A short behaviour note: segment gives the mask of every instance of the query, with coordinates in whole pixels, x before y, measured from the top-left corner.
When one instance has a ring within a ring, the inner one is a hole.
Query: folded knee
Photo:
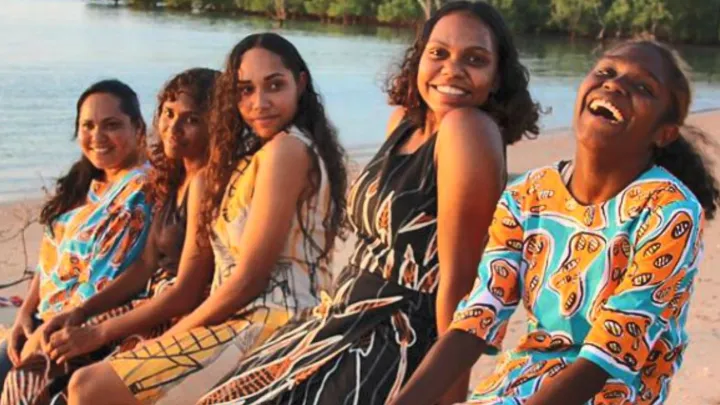
[[[85,398],[92,395],[92,388],[93,374],[97,374],[92,371],[96,366],[87,366],[89,367],[84,367],[74,372],[68,384],[68,390],[69,396],[77,398]]]

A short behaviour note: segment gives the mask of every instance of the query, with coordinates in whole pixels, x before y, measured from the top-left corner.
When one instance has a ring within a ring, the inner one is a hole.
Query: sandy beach
[[[667,404],[705,404],[720,405],[720,387],[716,386],[720,373],[713,365],[720,363],[720,352],[713,349],[720,346],[720,307],[717,303],[720,296],[720,274],[715,272],[720,265],[720,220],[709,223],[705,233],[705,254],[696,283],[688,327],[691,343],[685,357],[683,367],[674,379],[671,396]],[[5,240],[19,231],[38,211],[41,201],[32,200],[0,204],[0,285],[16,280],[22,275],[26,260],[21,240],[16,237]],[[509,148],[509,170],[513,173],[518,173],[565,158],[573,157],[574,141],[568,129],[546,132],[535,140],[523,141]],[[720,142],[720,110],[693,114],[688,122],[709,132],[715,141]],[[41,235],[41,228],[36,223],[25,230],[27,257],[27,266],[34,268]],[[525,328],[524,314],[518,312],[512,320],[505,346],[510,348],[517,342]],[[490,372],[494,364],[494,358],[488,357],[480,360],[474,369],[473,382]],[[26,282],[0,290],[0,296],[24,295],[27,286]],[[348,241],[337,250],[335,269],[341,268],[348,254],[348,247],[353,241]],[[13,319],[15,308],[0,308],[0,325],[9,326]],[[716,174],[720,177],[720,168],[715,167]]]

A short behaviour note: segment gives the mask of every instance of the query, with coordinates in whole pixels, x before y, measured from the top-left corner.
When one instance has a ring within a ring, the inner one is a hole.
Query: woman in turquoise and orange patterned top
[[[40,221],[46,227],[41,246],[37,274],[33,279],[26,300],[19,311],[6,343],[7,347],[0,350],[0,367],[3,381],[12,364],[16,365],[29,354],[39,350],[42,334],[41,324],[62,312],[80,304],[103,288],[133,262],[143,248],[150,224],[150,206],[145,197],[144,147],[146,128],[135,91],[118,80],[105,80],[92,85],[78,98],[75,125],[75,136],[82,152],[82,158],[72,166],[68,174],[58,180],[55,193],[42,209]]]
[[[469,401],[473,404],[662,404],[668,397],[672,377],[679,370],[689,340],[685,327],[695,278],[701,258],[703,221],[714,216],[720,197],[717,183],[692,139],[705,136],[701,132],[683,126],[691,100],[690,83],[679,55],[663,45],[652,41],[625,42],[606,52],[579,88],[574,125],[578,148],[574,159],[528,172],[509,185],[498,205],[473,291],[460,303],[449,333],[438,342],[394,404],[432,404],[462,371],[469,369],[481,353],[498,353],[511,315],[521,303],[529,315],[528,332],[516,348],[501,355],[495,371],[477,386]]]

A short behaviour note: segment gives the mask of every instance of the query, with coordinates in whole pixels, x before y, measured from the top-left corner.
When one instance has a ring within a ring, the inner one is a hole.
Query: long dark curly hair
[[[100,178],[104,172],[94,166],[88,158],[83,155],[78,161],[73,164],[67,174],[57,180],[54,194],[43,206],[39,219],[40,223],[52,229],[52,225],[57,217],[81,204],[85,200],[92,180]],[[130,118],[132,124],[141,131],[141,149],[146,140],[146,125],[142,115],[139,101],[136,93],[130,86],[116,79],[109,79],[94,83],[81,94],[76,103],[76,113],[73,139],[77,139],[79,126],[80,110],[86,99],[93,94],[109,94],[118,99],[120,103],[120,110]]]
[[[440,19],[452,13],[466,13],[475,17],[487,25],[492,33],[497,46],[499,85],[497,89],[480,108],[492,116],[502,130],[504,141],[508,145],[520,140],[524,133],[531,139],[539,133],[538,123],[540,108],[532,99],[528,90],[529,74],[526,68],[520,63],[518,51],[514,44],[512,34],[498,11],[490,5],[484,2],[454,1],[445,4],[426,21],[419,32],[413,45],[407,49],[404,59],[400,65],[398,71],[389,77],[386,86],[390,104],[403,107],[407,116],[417,127],[424,128],[428,107],[419,92],[417,82],[419,63],[433,29]]]
[[[720,201],[720,191],[718,187],[718,182],[714,175],[712,166],[706,155],[702,153],[700,148],[707,150],[717,150],[717,146],[705,132],[698,128],[685,124],[692,98],[691,75],[691,69],[682,57],[673,49],[664,44],[651,39],[640,38],[621,42],[606,52],[610,53],[625,46],[638,46],[649,47],[656,51],[662,58],[669,75],[667,84],[671,99],[671,105],[664,117],[665,123],[672,123],[680,126],[680,136],[673,142],[661,148],[655,147],[653,151],[653,159],[655,164],[666,169],[685,184],[694,194],[703,208],[706,218],[713,219]]]
[[[322,257],[326,257],[332,250],[335,238],[344,236],[345,193],[347,185],[347,175],[344,150],[338,142],[336,130],[327,118],[321,98],[314,88],[314,83],[307,65],[293,44],[281,36],[274,33],[260,33],[247,36],[234,47],[228,56],[224,70],[217,82],[209,119],[209,128],[211,136],[209,159],[205,172],[208,191],[203,201],[202,230],[209,235],[231,175],[239,161],[255,153],[261,145],[260,140],[253,133],[240,114],[237,105],[239,94],[237,73],[243,56],[248,50],[259,47],[269,51],[280,57],[285,67],[291,71],[297,82],[303,72],[308,80],[299,100],[297,112],[291,122],[311,138],[326,167],[330,185],[331,205],[323,222],[327,230],[325,246],[319,247]],[[310,183],[316,187],[321,175],[316,161],[310,175]],[[298,207],[298,216],[302,205],[308,201],[300,201]]]
[[[151,164],[149,198],[158,207],[162,205],[168,197],[176,192],[182,183],[186,175],[184,165],[180,159],[169,159],[164,152],[164,146],[159,133],[159,120],[163,110],[164,103],[168,101],[175,102],[181,93],[190,97],[198,109],[198,113],[206,123],[214,86],[216,79],[221,75],[219,71],[206,68],[192,68],[178,74],[165,83],[157,98],[157,106],[153,118],[153,128],[151,140],[148,150]],[[204,159],[207,162],[207,149],[206,147]]]

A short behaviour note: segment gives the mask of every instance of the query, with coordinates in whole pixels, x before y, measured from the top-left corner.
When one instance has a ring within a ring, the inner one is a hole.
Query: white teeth
[[[463,90],[453,86],[439,85],[440,86],[435,86],[436,90],[443,94],[460,96],[463,95],[467,94],[467,92]]]
[[[94,148],[94,151],[97,153],[104,154],[109,152],[110,150],[110,148]]]
[[[625,121],[624,117],[617,107],[613,105],[610,101],[602,99],[595,99],[590,103],[589,107],[591,111],[596,112],[600,108],[604,108],[611,112],[614,118],[617,122],[621,123]]]

